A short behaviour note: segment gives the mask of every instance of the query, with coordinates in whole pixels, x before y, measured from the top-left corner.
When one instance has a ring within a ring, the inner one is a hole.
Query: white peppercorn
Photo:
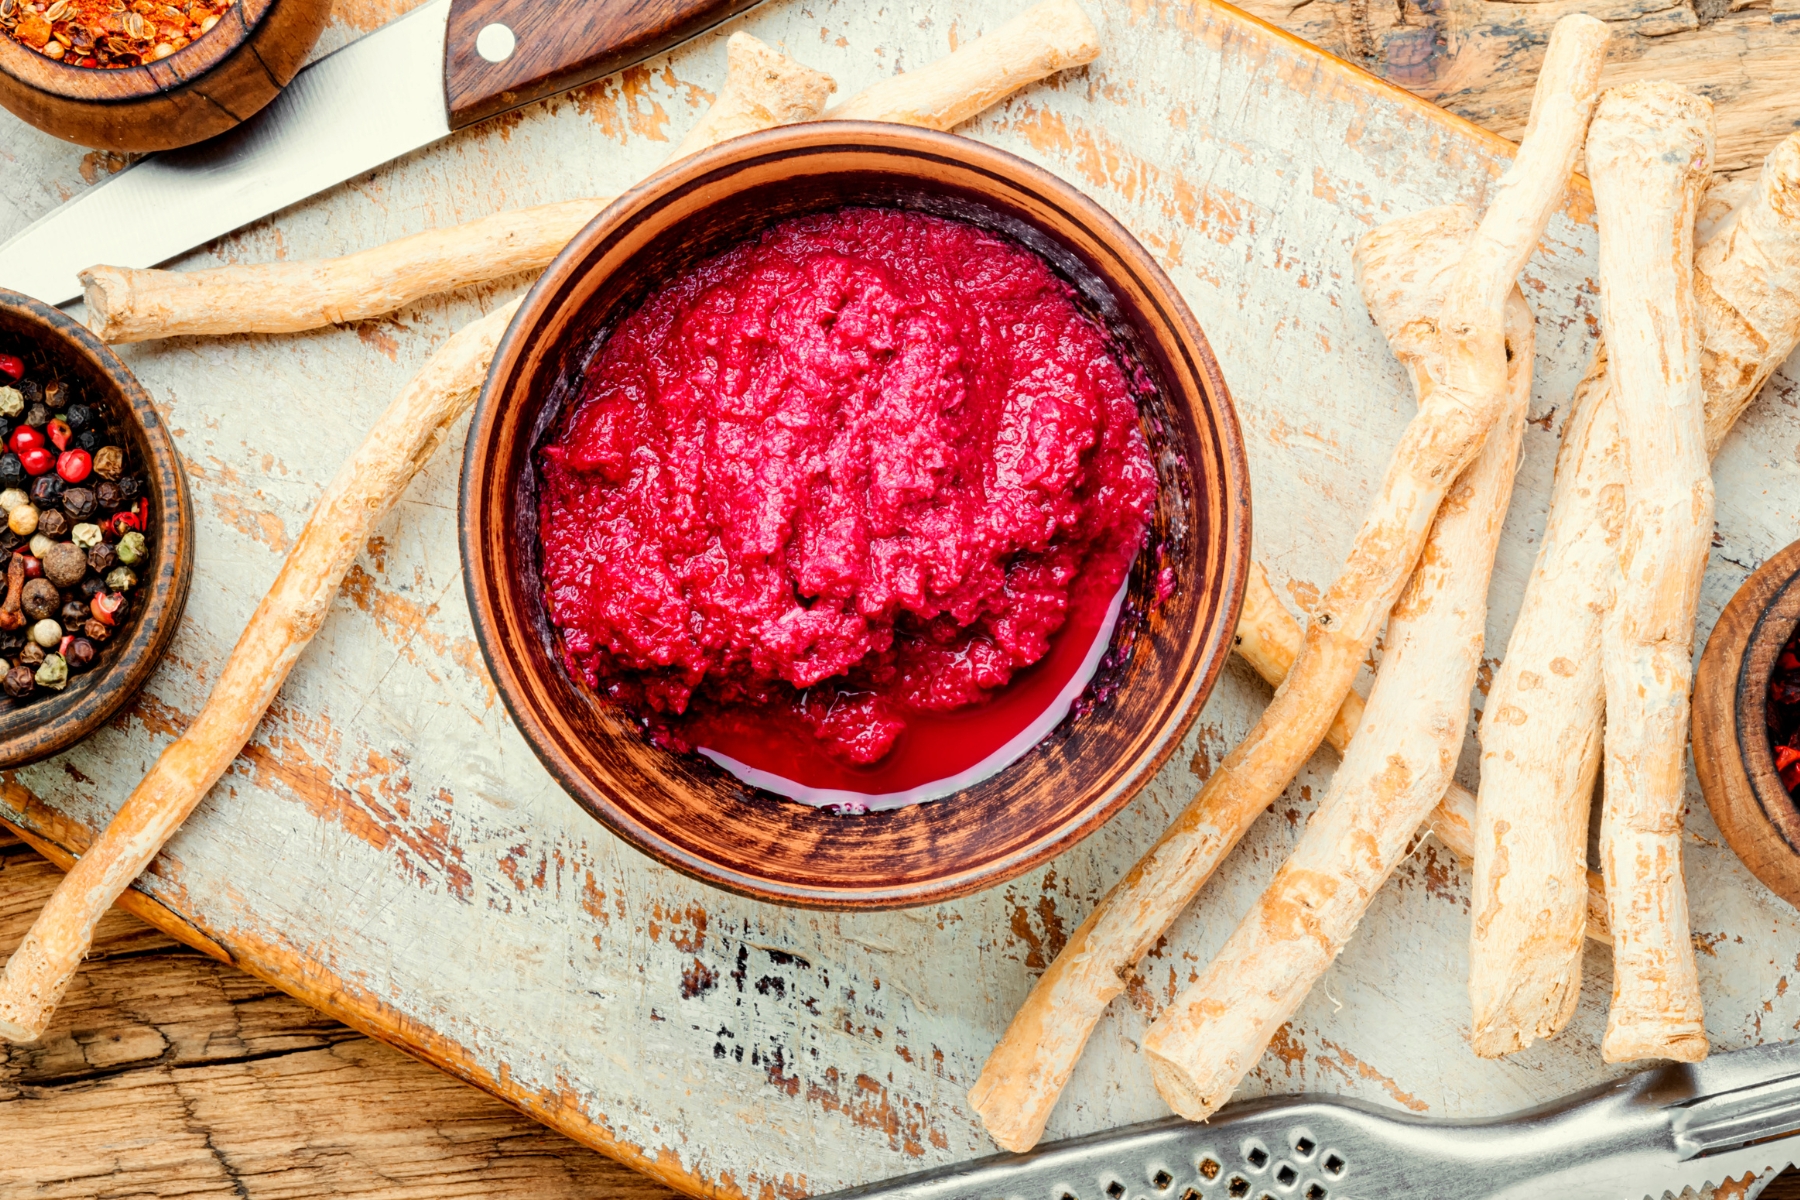
[[[59,644],[63,635],[62,627],[55,619],[45,618],[35,623],[31,629],[31,639],[38,645],[47,651]]]
[[[117,566],[108,573],[105,579],[106,586],[110,591],[121,592],[126,591],[136,586],[138,580],[134,571],[125,566]]]

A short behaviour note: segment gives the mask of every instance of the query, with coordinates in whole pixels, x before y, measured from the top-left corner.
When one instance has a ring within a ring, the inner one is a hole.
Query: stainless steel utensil
[[[822,1200],[1523,1200],[1649,1200],[1783,1169],[1800,1153],[1800,1041],[1715,1055],[1700,1065],[1664,1064],[1532,1109],[1486,1120],[1432,1120],[1351,1100],[1317,1096],[1270,1098],[1230,1106],[1204,1125],[1169,1119],[1039,1148],[1025,1155],[1003,1155],[840,1193]]]

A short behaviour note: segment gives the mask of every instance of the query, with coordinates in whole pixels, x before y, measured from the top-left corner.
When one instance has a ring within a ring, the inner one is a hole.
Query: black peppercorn
[[[91,407],[85,404],[77,403],[70,405],[66,411],[65,418],[71,429],[78,433],[86,429],[93,423],[94,413]]]
[[[77,672],[84,671],[92,666],[99,653],[94,643],[83,637],[78,637],[73,638],[63,655],[71,671]]]
[[[29,405],[23,417],[24,423],[38,429],[42,429],[49,423],[52,414],[48,406],[40,402]]]
[[[24,629],[0,632],[0,657],[13,657],[25,643],[26,635]]]
[[[79,628],[88,618],[91,614],[90,605],[78,600],[70,600],[64,604],[60,614],[60,621],[66,629],[72,629]]]
[[[34,667],[42,663],[46,655],[46,650],[34,641],[28,640],[17,653],[16,662]]]
[[[61,499],[62,510],[72,522],[87,522],[92,516],[97,506],[96,495],[92,489],[81,487],[71,487],[65,489]]]
[[[110,628],[98,620],[90,617],[81,627],[82,634],[96,643],[103,643],[111,636]]]
[[[10,451],[0,455],[0,487],[22,487],[28,478],[19,455]]]
[[[100,434],[93,429],[89,429],[76,434],[72,441],[74,447],[87,451],[90,455],[104,444]]]
[[[46,508],[40,512],[36,532],[53,539],[61,538],[68,533],[70,522],[63,512],[52,508]]]
[[[26,542],[26,538],[14,532],[8,527],[0,526],[0,558],[3,558],[21,546]]]
[[[87,562],[90,569],[98,575],[103,575],[118,563],[116,549],[113,544],[102,541],[87,550]]]
[[[34,380],[24,380],[14,385],[21,395],[26,405],[28,406],[38,403],[42,400],[43,395],[41,386]]]
[[[36,477],[31,486],[30,493],[33,503],[41,509],[45,509],[57,504],[66,486],[61,477],[53,473],[47,473]]]
[[[11,667],[0,684],[8,695],[18,700],[29,696],[35,687],[35,674],[29,667],[22,665]]]
[[[142,489],[142,481],[138,476],[127,475],[120,478],[117,482],[124,501],[128,503],[138,498]]]
[[[82,599],[90,601],[97,595],[106,590],[103,579],[98,576],[90,576],[83,579],[77,589],[79,595]],[[111,547],[103,543],[93,549],[105,548],[110,551]],[[92,552],[90,550],[90,566]],[[110,564],[106,569],[111,570]]]
[[[102,510],[108,512],[115,511],[123,505],[124,499],[118,484],[112,481],[101,481],[94,490],[94,495],[97,506]],[[3,468],[3,459],[0,459],[0,468]],[[0,477],[0,484],[4,484],[4,479]]]

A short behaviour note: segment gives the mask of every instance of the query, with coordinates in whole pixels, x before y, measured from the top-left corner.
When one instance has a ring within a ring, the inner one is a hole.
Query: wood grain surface
[[[117,909],[100,926],[93,954],[48,1035],[32,1047],[0,1047],[0,1195],[51,1198],[179,1196],[250,1199],[301,1196],[423,1200],[452,1196],[663,1200],[675,1193],[545,1128],[496,1100],[323,1016],[280,991],[179,942]],[[15,838],[0,831],[0,948],[16,945],[61,873]]]
[[[693,1193],[790,1197],[987,1152],[962,1093],[1036,971],[1266,702],[1267,689],[1231,669],[1176,763],[1111,825],[1056,862],[992,892],[920,913],[829,918],[750,904],[685,882],[605,838],[543,776],[505,722],[473,651],[455,561],[455,464],[439,460],[365,551],[334,615],[240,763],[133,895],[156,919],[310,1001]],[[1200,315],[1244,415],[1257,501],[1257,551],[1298,608],[1328,581],[1411,405],[1364,315],[1343,303],[1349,244],[1382,214],[1482,196],[1505,149],[1204,3],[1093,0],[1106,52],[1099,63],[1001,104],[962,131],[1019,152],[1090,191],[1153,250]],[[518,291],[518,279],[416,304],[392,318],[303,335],[133,346],[127,357],[167,412],[205,518],[190,619],[168,666],[125,721],[65,758],[21,773],[0,806],[50,848],[77,852],[195,705],[319,488],[392,392],[451,330]],[[1496,1112],[1595,1081],[1609,974],[1599,951],[1574,1023],[1558,1041],[1507,1063],[1475,1063],[1466,1046],[1466,879],[1429,841],[1401,866],[1351,945],[1254,1073],[1248,1092],[1336,1090],[1445,1117]],[[723,50],[708,40],[462,135],[192,254],[187,265],[326,256],[506,207],[620,190],[658,162],[719,86]],[[1058,1137],[1161,1115],[1134,1047],[1145,1025],[1212,952],[1288,849],[1331,772],[1323,758],[1305,772],[1141,972],[1097,1036],[1050,1131]],[[1800,920],[1736,863],[1690,786],[1688,853],[1712,1040],[1720,1048],[1791,1035],[1799,1025]],[[1541,525],[1561,416],[1591,337],[1591,227],[1577,202],[1526,275],[1545,322],[1525,460],[1496,575],[1489,644],[1503,644]],[[1706,15],[1683,7],[1672,34],[1632,33],[1615,73],[1662,61],[1677,78],[1706,78],[1721,115],[1721,163],[1743,171],[1787,130],[1800,42],[1771,10]],[[1718,534],[1706,586],[1701,633],[1751,567],[1791,539],[1800,510],[1800,385],[1790,365],[1720,453]],[[1014,10],[938,2],[911,8],[776,1],[735,23],[838,78],[841,95],[939,55]],[[1504,131],[1521,124],[1530,65],[1562,4],[1473,6],[1457,33],[1475,56],[1452,104]],[[0,124],[0,237],[120,167],[119,156],[73,151],[8,120]],[[321,52],[396,14],[387,0],[342,0]],[[1339,6],[1317,0],[1274,15],[1304,28]],[[1370,66],[1397,73],[1378,42]]]
[[[673,45],[752,6],[758,0],[637,0],[626,5],[608,0],[564,0],[550,5],[538,0],[453,0],[448,21],[444,91],[453,130],[526,104],[562,89],[584,84]],[[496,63],[477,51],[478,34],[490,24],[501,24],[515,36],[514,52]]]

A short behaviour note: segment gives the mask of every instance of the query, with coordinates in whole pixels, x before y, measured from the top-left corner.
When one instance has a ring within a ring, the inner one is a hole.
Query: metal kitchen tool
[[[420,7],[303,69],[268,107],[230,131],[200,144],[150,157],[47,213],[0,248],[0,285],[55,305],[80,296],[77,272],[97,263],[148,268],[472,124],[642,61],[755,6],[758,0],[431,0]]]
[[[1697,1065],[1665,1064],[1526,1111],[1488,1120],[1431,1120],[1354,1101],[1318,1096],[1268,1098],[1231,1106],[1203,1125],[1168,1119],[1048,1146],[1023,1155],[1003,1155],[845,1192],[822,1200],[1544,1200],[1652,1200],[1790,1166],[1800,1154],[1800,1041],[1719,1054]]]

